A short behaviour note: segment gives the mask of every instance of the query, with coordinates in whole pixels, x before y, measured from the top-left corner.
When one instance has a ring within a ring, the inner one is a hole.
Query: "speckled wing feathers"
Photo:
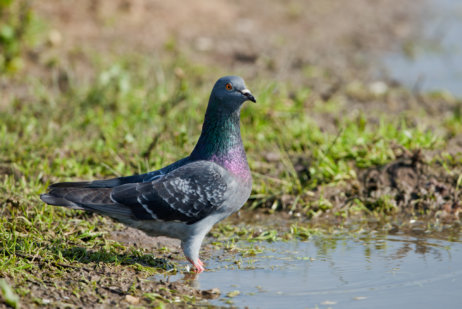
[[[226,171],[215,163],[204,161],[198,161],[181,167],[161,178],[148,183],[127,184],[114,188],[112,192],[111,197],[114,202],[128,206],[132,211],[136,219],[141,220],[181,221],[190,224],[197,222],[218,209],[223,204],[228,187],[232,180]]]

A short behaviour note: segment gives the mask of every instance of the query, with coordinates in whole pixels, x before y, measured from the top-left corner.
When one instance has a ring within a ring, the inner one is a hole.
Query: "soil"
[[[108,238],[130,246],[155,250],[163,248],[168,248],[172,252],[177,253],[181,253],[181,244],[180,240],[170,238],[161,236],[162,237],[152,237],[147,235],[143,232],[139,230],[129,227],[122,231],[114,231]]]
[[[462,209],[461,194],[457,187],[457,183],[460,173],[449,174],[442,166],[425,163],[420,150],[413,153],[404,152],[400,158],[384,166],[374,167],[359,171],[359,182],[353,193],[345,192],[349,199],[358,198],[365,202],[366,207],[373,211],[376,207],[386,207],[390,213],[397,212],[402,217],[414,218],[415,217],[436,219],[437,222],[448,223],[459,221]]]
[[[128,307],[132,305],[141,305],[148,306],[157,304],[159,300],[169,300],[177,298],[180,304],[175,305],[181,308],[187,306],[181,302],[185,296],[200,299],[209,299],[218,297],[220,293],[219,289],[200,290],[187,283],[194,279],[194,275],[186,274],[182,281],[173,282],[148,280],[144,273],[126,265],[118,266],[107,264],[92,264],[84,267],[74,267],[67,265],[42,265],[49,269],[58,268],[61,274],[59,278],[43,276],[42,270],[40,276],[42,281],[28,280],[29,299],[37,301],[27,304],[27,307],[47,305],[52,302],[54,307],[61,308],[75,307],[84,308],[97,308]],[[153,296],[149,297],[150,292]]]
[[[360,208],[361,211],[377,211],[386,215],[394,215],[399,216],[400,220],[418,217],[439,224],[448,224],[460,222],[462,208],[460,185],[462,170],[460,166],[450,164],[433,151],[423,151],[419,149],[412,151],[397,146],[394,150],[396,159],[386,165],[367,168],[356,168],[357,178],[343,181],[335,185],[320,185],[313,190],[297,197],[304,199],[307,203],[311,202],[308,216],[313,220],[328,220],[338,218],[342,219],[347,211],[349,217],[354,215],[355,205],[362,204],[365,208]],[[295,201],[296,197],[289,194],[269,199],[265,202],[269,208],[276,203],[284,214],[289,213],[291,217],[304,217],[300,210],[288,211]],[[310,157],[291,157],[292,163],[300,181],[309,181]],[[281,164],[277,154],[267,153],[266,160],[277,166]],[[328,206],[319,204],[323,200],[328,201]],[[445,149],[446,153],[456,150],[456,148]]]
[[[168,54],[183,55],[197,63],[218,65],[225,71],[241,71],[246,77],[266,75],[278,80],[297,82],[308,64],[324,68],[331,74],[351,80],[353,74],[362,72],[355,69],[367,67],[373,59],[368,55],[390,48],[399,42],[415,35],[415,16],[422,14],[422,9],[411,1],[401,1],[399,5],[392,5],[386,0],[378,0],[371,3],[366,0],[352,0],[346,5],[339,0],[309,1],[294,0],[290,1],[241,0],[227,1],[221,0],[215,1],[191,0],[186,6],[183,1],[137,0],[94,1],[88,0],[80,1],[78,6],[59,0],[34,2],[35,10],[40,17],[46,19],[51,28],[47,39],[53,48],[49,53],[61,56],[60,60],[66,62],[75,69],[88,63],[79,50],[90,50],[130,52],[134,51],[150,54],[155,58]]]

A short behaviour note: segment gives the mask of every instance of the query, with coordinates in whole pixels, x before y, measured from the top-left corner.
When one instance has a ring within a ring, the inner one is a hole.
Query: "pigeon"
[[[225,76],[216,81],[210,96],[200,136],[196,145],[190,155],[156,171],[124,177],[84,182],[63,182],[50,185],[46,193],[40,195],[41,200],[50,205],[67,207],[71,209],[83,210],[107,216],[128,226],[136,228],[151,236],[165,236],[181,240],[181,247],[187,260],[193,265],[196,273],[204,272],[204,264],[199,257],[200,247],[205,236],[215,224],[241,208],[250,196],[252,185],[252,179],[240,133],[240,110],[245,101],[257,102],[255,98],[246,87],[243,78],[236,76]]]

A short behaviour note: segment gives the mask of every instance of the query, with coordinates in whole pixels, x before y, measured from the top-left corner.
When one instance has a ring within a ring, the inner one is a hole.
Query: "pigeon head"
[[[226,76],[219,79],[215,84],[211,94],[210,101],[209,105],[212,104],[214,108],[224,111],[234,111],[239,110],[240,106],[246,101],[256,102],[256,99],[246,87],[244,81],[241,77],[237,76]]]

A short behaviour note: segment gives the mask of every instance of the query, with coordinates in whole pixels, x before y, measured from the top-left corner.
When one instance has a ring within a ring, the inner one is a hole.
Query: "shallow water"
[[[457,96],[462,96],[462,1],[458,0],[427,0],[428,9],[422,25],[421,34],[421,39],[411,43],[407,47],[407,52],[398,51],[387,54],[384,58],[384,64],[391,77],[412,88],[416,88],[420,91],[446,90]]]
[[[337,238],[319,236],[305,242],[296,241],[268,243],[240,243],[237,247],[244,248],[252,247],[263,251],[254,256],[246,257],[224,253],[225,259],[220,255],[206,261],[209,270],[201,274],[191,283],[196,287],[202,289],[220,288],[222,296],[209,302],[215,305],[226,305],[231,302],[236,307],[263,308],[283,308],[287,306],[291,308],[382,308],[458,308],[462,303],[462,243],[423,237],[396,235],[392,236],[357,237],[349,236]],[[226,294],[235,291],[240,291],[237,296],[227,298]],[[233,263],[236,259],[242,261],[240,267]],[[169,280],[182,280],[179,275]]]

